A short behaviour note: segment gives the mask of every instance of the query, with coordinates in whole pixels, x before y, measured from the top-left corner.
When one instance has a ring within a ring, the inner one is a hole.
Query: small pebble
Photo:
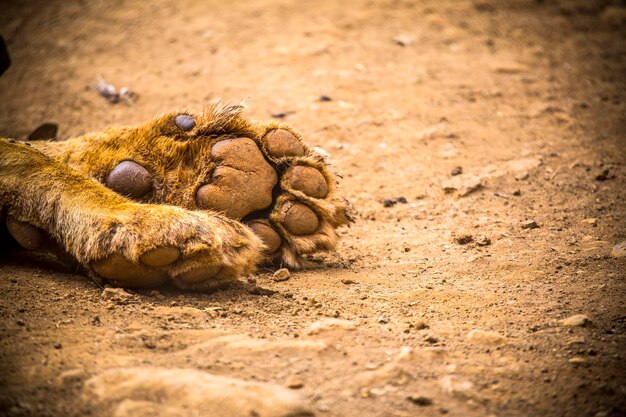
[[[450,173],[452,176],[456,176],[462,174],[463,172],[463,170],[461,166],[457,166],[453,168]]]
[[[57,342],[53,344],[53,347],[56,349],[62,349],[62,344],[58,342]]]
[[[607,169],[604,169],[600,174],[596,175],[595,179],[598,181],[604,181],[615,178],[615,175],[610,173],[611,172]]]
[[[598,226],[597,225],[597,219],[595,218],[587,218],[582,220],[583,223],[586,223],[594,227]]]
[[[614,246],[613,247],[611,251],[611,256],[614,258],[622,258],[626,257],[626,241],[622,241]]]
[[[469,234],[462,234],[454,237],[454,242],[460,245],[464,245],[472,242],[475,239]]]
[[[502,335],[496,332],[478,329],[473,329],[466,336],[467,340],[477,344],[490,345],[500,345],[506,343],[506,338]]]
[[[491,244],[491,240],[487,237],[484,235],[482,234],[477,237],[476,237],[475,241],[478,246],[486,246]]]
[[[288,280],[290,277],[290,273],[288,269],[286,268],[282,268],[278,270],[273,274],[273,280],[279,282]]]
[[[415,396],[411,395],[407,397],[407,398],[410,402],[416,405],[424,407],[425,406],[430,406],[433,404],[433,400],[427,397],[423,396]]]
[[[396,36],[392,39],[396,44],[405,47],[410,45],[414,42],[413,38],[407,35],[403,34]]]
[[[353,280],[349,279],[341,279],[341,282],[346,285],[358,284],[357,283],[357,282]]]
[[[429,329],[429,325],[426,323],[422,321],[418,322],[414,325],[417,330]]]
[[[525,180],[529,178],[529,174],[528,172],[524,172],[515,176],[515,179],[519,181],[521,181]]]
[[[429,334],[424,337],[424,341],[428,342],[429,343],[434,344],[438,342],[439,340],[436,336],[432,334]]]
[[[383,205],[388,208],[393,206],[397,204],[397,203],[406,204],[408,203],[407,199],[402,196],[398,196],[400,197],[387,198],[383,200]]]
[[[105,287],[101,294],[101,297],[106,300],[108,300],[115,303],[122,304],[126,303],[134,297],[132,295],[121,288]]]
[[[583,327],[590,323],[591,321],[588,316],[582,314],[578,314],[569,317],[561,321],[562,326],[575,327]]]
[[[295,376],[289,377],[284,385],[291,389],[300,389],[304,387],[304,385],[303,381],[299,378]]]
[[[522,229],[534,229],[539,228],[539,226],[537,222],[533,220],[529,220],[524,222],[521,224]]]
[[[332,98],[329,96],[325,95],[321,95],[319,98],[319,101],[323,102],[327,102],[332,101]]]

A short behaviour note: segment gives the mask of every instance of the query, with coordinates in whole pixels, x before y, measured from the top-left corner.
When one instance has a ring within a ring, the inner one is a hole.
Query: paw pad
[[[248,225],[258,237],[260,237],[264,245],[266,246],[265,253],[269,255],[275,253],[280,247],[282,243],[282,239],[276,230],[275,230],[270,226],[260,221],[253,221]]]
[[[281,221],[286,230],[295,235],[309,235],[315,232],[319,226],[319,219],[316,213],[304,204],[293,202],[291,201],[284,204],[280,212]]]
[[[169,265],[177,261],[181,254],[180,250],[178,248],[171,246],[162,246],[154,249],[145,253],[140,257],[140,261],[147,266],[158,267]]]
[[[127,160],[117,165],[110,173],[106,180],[106,186],[120,195],[134,199],[138,199],[142,197],[150,191],[152,187],[152,178],[150,174],[145,168],[133,161]]]
[[[254,211],[264,209],[270,206],[272,202],[272,191],[278,180],[277,174],[264,158],[254,141],[248,138],[238,138],[220,141],[213,145],[210,154],[217,167],[213,173],[211,183],[202,186],[197,190],[196,199],[198,207],[222,212],[230,218],[241,218]]]
[[[91,265],[94,271],[100,276],[109,280],[114,284],[126,287],[152,287],[159,286],[166,282],[169,278],[167,273],[161,269],[147,266],[129,260],[119,253],[114,254],[95,262]]]
[[[36,227],[24,222],[19,221],[10,216],[7,216],[6,223],[8,231],[19,244],[26,249],[31,250],[35,250],[40,249],[44,241],[44,232]]]
[[[301,191],[308,196],[316,198],[325,198],[328,194],[329,191],[327,182],[323,175],[315,168],[307,166],[294,166],[287,171],[285,175],[288,179],[288,184],[295,190]]]
[[[181,115],[176,116],[174,120],[175,124],[182,130],[185,131],[189,131],[193,129],[196,125],[196,123],[194,117],[185,114],[181,114]]]
[[[183,283],[194,284],[203,282],[209,280],[214,277],[220,272],[221,268],[219,265],[212,265],[210,266],[200,267],[183,273],[177,276],[176,279],[185,282]]]
[[[265,139],[267,150],[270,155],[275,158],[301,156],[305,154],[305,149],[302,143],[298,140],[294,134],[284,129],[275,129],[266,134]]]

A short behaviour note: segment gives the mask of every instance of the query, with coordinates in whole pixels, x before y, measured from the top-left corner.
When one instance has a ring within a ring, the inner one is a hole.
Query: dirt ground
[[[108,392],[128,380],[123,372],[104,382],[97,378],[110,369],[155,375],[166,368],[268,383],[270,391],[293,393],[316,416],[613,416],[626,415],[626,256],[626,173],[626,4],[613,1],[434,1],[387,0],[321,1],[273,0],[234,1],[152,0],[1,2],[0,31],[7,42],[14,65],[0,78],[0,134],[23,139],[39,123],[57,121],[62,138],[120,124],[139,124],[162,112],[183,109],[198,111],[215,102],[245,103],[247,116],[262,120],[281,114],[313,145],[324,148],[343,177],[341,188],[358,213],[355,225],[341,230],[342,242],[337,253],[315,257],[319,267],[291,273],[289,280],[277,282],[267,269],[224,291],[198,295],[165,288],[157,292],[104,290],[84,277],[47,265],[5,256],[0,266],[0,414],[10,416],[177,416],[236,415],[225,411],[213,415],[195,403],[189,387],[201,379],[191,377],[173,394],[155,381],[116,393]],[[92,89],[98,74],[117,87],[126,86],[141,95],[134,106],[108,103]],[[286,415],[260,407],[247,415]],[[207,401],[218,395],[205,389]]]

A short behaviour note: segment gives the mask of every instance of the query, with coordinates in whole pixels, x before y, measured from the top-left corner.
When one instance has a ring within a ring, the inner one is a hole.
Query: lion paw
[[[243,118],[238,107],[231,107],[220,110],[212,110],[202,115],[180,114],[166,115],[138,128],[119,131],[111,130],[100,136],[89,152],[109,157],[95,162],[85,155],[77,156],[73,163],[118,193],[142,202],[175,205],[194,210],[211,210],[244,223],[258,235],[265,245],[263,261],[278,261],[295,268],[302,264],[302,255],[318,251],[334,249],[338,239],[335,229],[350,220],[345,200],[337,195],[336,178],[324,157],[304,144],[297,133],[285,124],[255,124]]]

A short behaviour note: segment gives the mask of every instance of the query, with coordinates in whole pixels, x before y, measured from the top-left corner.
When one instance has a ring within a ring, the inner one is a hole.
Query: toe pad
[[[282,223],[286,230],[295,235],[308,235],[313,233],[319,228],[319,218],[310,208],[303,204],[294,202],[288,202],[281,208],[280,215]]]
[[[290,132],[284,129],[275,129],[266,134],[265,139],[267,150],[270,155],[275,158],[299,156],[304,155],[305,151],[304,147],[297,137]]]

